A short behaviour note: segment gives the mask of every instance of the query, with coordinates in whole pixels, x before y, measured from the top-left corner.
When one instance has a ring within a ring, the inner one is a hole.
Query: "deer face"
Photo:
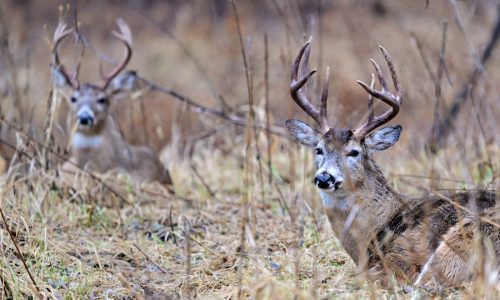
[[[366,178],[365,166],[371,158],[372,153],[385,150],[397,142],[399,138],[402,128],[398,125],[381,128],[368,136],[360,140],[357,139],[351,130],[345,129],[340,130],[334,129],[330,129],[326,134],[322,134],[312,128],[307,124],[301,121],[292,119],[293,120],[287,120],[286,124],[291,135],[300,143],[314,150],[315,154],[315,171],[314,184],[323,192],[330,193],[334,193],[338,191],[345,191],[346,186],[361,186]],[[349,181],[349,185],[345,184]]]
[[[69,96],[67,97],[72,119],[76,124],[78,132],[87,133],[96,128],[99,128],[106,120],[110,103],[110,97],[101,89],[95,86],[88,84],[84,84],[79,89],[73,90]]]

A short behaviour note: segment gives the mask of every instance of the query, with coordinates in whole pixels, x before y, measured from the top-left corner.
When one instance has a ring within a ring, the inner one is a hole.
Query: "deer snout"
[[[336,181],[334,176],[326,172],[323,172],[319,174],[314,178],[314,182],[317,187],[321,189],[329,189],[334,186]]]
[[[86,109],[84,108],[80,110],[77,115],[77,118],[79,125],[91,127],[94,123],[94,116],[93,112],[89,109]]]

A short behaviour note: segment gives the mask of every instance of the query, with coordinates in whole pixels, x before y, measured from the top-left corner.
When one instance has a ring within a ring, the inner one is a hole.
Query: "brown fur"
[[[498,259],[500,251],[500,228],[480,222],[480,229],[474,233],[472,224],[474,216],[440,197],[426,197],[411,199],[392,190],[372,160],[367,157],[365,166],[366,176],[362,186],[351,185],[356,203],[360,208],[355,220],[346,232],[342,232],[348,213],[334,209],[327,209],[326,213],[333,229],[337,236],[345,236],[341,243],[356,263],[366,270],[384,270],[384,263],[402,281],[415,282],[429,259],[434,254],[430,267],[420,282],[425,282],[432,279],[444,285],[452,286],[466,282],[473,276],[471,265],[478,256],[474,247],[475,239],[483,237],[493,242],[493,249]],[[450,197],[451,202],[465,206],[470,211],[477,209],[480,214],[489,213],[489,217],[499,219],[495,212],[498,207],[494,192],[483,191],[478,193],[468,192],[460,193]]]

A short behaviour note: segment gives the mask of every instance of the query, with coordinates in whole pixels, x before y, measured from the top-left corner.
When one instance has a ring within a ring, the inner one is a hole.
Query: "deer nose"
[[[78,118],[80,125],[86,126],[90,126],[92,125],[94,121],[93,117],[89,114],[85,113],[83,113],[79,115]]]
[[[335,183],[335,177],[325,172],[322,172],[315,177],[314,181],[315,185],[321,189],[328,189],[332,187]]]

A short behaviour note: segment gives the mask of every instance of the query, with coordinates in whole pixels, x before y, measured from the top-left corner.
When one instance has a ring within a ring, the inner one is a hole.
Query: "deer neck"
[[[107,120],[90,130],[86,131],[78,131],[74,133],[71,139],[71,145],[73,151],[89,151],[93,149],[98,149],[103,147],[105,142],[108,129]]]
[[[360,257],[360,251],[365,251],[369,246],[370,241],[376,236],[378,232],[384,228],[389,221],[402,207],[402,197],[389,186],[384,176],[377,166],[372,160],[368,160],[365,169],[367,175],[365,180],[361,183],[352,185],[348,190],[339,190],[333,193],[324,192],[320,192],[324,207],[332,229],[352,259],[357,263]]]
[[[71,140],[72,159],[81,167],[88,167],[100,172],[104,172],[122,165],[129,160],[123,158],[128,155],[128,148],[112,118],[108,117],[106,121],[97,126],[90,131],[84,132],[79,131],[74,134]]]
[[[116,127],[112,118],[108,117],[102,122],[97,125],[90,130],[86,131],[77,131],[72,137],[71,141],[72,151],[90,151],[103,148],[106,148],[110,146],[109,144],[116,144],[115,140],[117,135],[112,133],[116,130],[115,127]]]

